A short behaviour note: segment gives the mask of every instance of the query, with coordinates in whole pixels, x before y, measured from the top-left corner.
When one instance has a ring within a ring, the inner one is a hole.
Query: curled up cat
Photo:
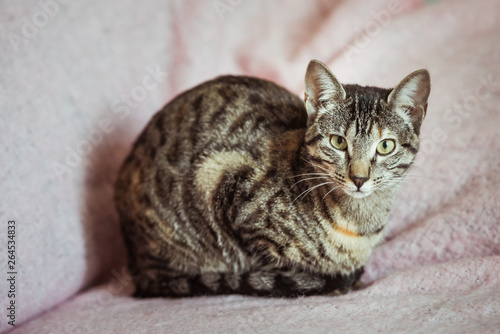
[[[380,240],[399,186],[414,160],[419,146],[419,131],[426,112],[430,86],[429,73],[425,70],[414,71],[392,89],[342,84],[323,63],[312,59],[306,71],[304,100],[272,82],[245,76],[223,76],[204,83],[176,97],[154,116],[136,141],[118,176],[115,188],[115,199],[129,256],[129,267],[136,286],[136,297],[177,297],[220,294],[239,294],[292,297],[307,295],[345,293],[357,282],[374,247]]]

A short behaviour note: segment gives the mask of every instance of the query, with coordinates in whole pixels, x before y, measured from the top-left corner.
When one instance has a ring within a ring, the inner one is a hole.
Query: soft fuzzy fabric
[[[396,332],[500,332],[500,55],[500,2],[496,0],[458,0],[438,1],[404,0],[346,1],[169,1],[88,1],[49,0],[4,2],[0,14],[0,118],[1,171],[0,213],[2,218],[0,266],[0,306],[7,308],[7,219],[17,221],[16,333],[231,332]],[[363,277],[365,289],[340,297],[312,297],[289,300],[228,296],[172,300],[164,299],[138,300],[129,297],[132,287],[124,269],[125,253],[111,196],[114,177],[133,140],[155,111],[181,91],[220,74],[245,74],[271,79],[302,96],[305,68],[312,57],[324,61],[342,82],[391,87],[415,69],[428,68],[433,84],[427,117],[423,125],[421,152],[399,196],[385,234],[385,240],[376,248]],[[3,315],[0,332],[12,329]]]

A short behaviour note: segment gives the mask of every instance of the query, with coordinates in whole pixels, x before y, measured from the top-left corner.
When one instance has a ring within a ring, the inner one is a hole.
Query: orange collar
[[[354,237],[359,237],[360,235],[358,233],[351,230],[350,229],[338,226],[335,226],[334,229],[338,232],[343,234],[347,236]]]

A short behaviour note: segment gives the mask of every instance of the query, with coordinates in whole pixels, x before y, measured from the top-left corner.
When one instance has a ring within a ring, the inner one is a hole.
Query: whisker
[[[340,187],[340,185],[338,185],[334,187],[333,186],[331,190],[326,193],[326,194],[322,199],[323,202],[324,200],[328,195],[329,194],[334,190]]]
[[[411,175],[407,175],[403,177],[408,180],[422,180],[427,178],[425,177],[423,177]]]
[[[389,189],[394,187],[397,186],[401,188],[399,189],[403,189],[406,190],[407,189],[405,184],[399,181],[401,180],[397,179],[393,179],[387,178],[389,179],[385,179],[383,183],[377,188],[377,191],[383,191],[385,195],[390,195]]]
[[[301,176],[319,175],[324,176],[331,176],[330,174],[324,173],[303,173],[305,174],[300,174],[291,176],[288,178],[293,178]]]
[[[307,189],[297,196],[292,202],[292,204],[300,197],[302,196],[302,199],[315,189],[323,185],[329,184],[333,184],[335,183],[331,181],[329,182],[322,183]]]
[[[329,179],[332,177],[328,176],[324,176],[322,177],[313,177],[300,180],[296,182],[292,185],[290,189],[291,189],[297,184],[301,182],[307,181],[308,180],[325,179]]]

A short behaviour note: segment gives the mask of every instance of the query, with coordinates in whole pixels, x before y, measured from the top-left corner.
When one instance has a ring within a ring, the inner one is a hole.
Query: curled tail
[[[348,292],[359,279],[363,271],[363,267],[348,275],[337,275],[314,274],[301,271],[281,269],[249,272],[244,274],[220,273],[207,273],[194,275],[178,274],[171,271],[161,270],[162,274],[154,278],[150,275],[146,277],[140,275],[136,277],[136,297],[180,297],[231,294],[277,297],[294,297],[310,295],[340,294]]]

